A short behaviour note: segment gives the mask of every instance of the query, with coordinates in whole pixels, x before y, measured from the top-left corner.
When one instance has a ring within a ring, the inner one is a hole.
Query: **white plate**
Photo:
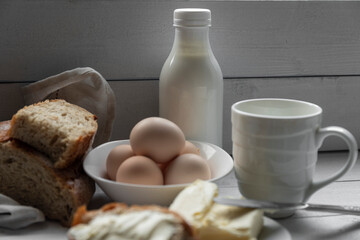
[[[46,221],[48,222],[38,223],[33,225],[27,228],[18,230],[12,230],[0,229],[0,238],[4,237],[4,239],[13,240],[35,240],[33,239],[42,240],[49,240],[47,239],[56,240],[67,240],[66,234],[68,230],[62,227],[58,223],[51,221]],[[259,236],[258,240],[291,240],[291,236],[287,230],[281,225],[275,221],[269,218],[264,217],[264,226]]]
[[[286,228],[285,228],[280,224],[274,220],[270,218],[266,217],[264,217],[264,225],[262,229],[258,238],[258,240],[290,240],[292,239],[290,234]]]

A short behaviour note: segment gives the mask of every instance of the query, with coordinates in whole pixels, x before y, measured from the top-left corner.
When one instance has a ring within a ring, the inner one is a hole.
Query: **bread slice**
[[[57,99],[55,100],[48,100],[25,107],[21,109],[12,117],[11,126],[9,133],[10,137],[24,142],[47,155],[54,163],[54,168],[65,168],[71,165],[77,159],[84,155],[91,145],[97,130],[97,125],[96,116],[84,109],[76,105],[68,103],[64,100]]]
[[[95,190],[95,185],[92,179],[87,176],[83,170],[80,161],[65,170],[55,169],[48,157],[29,146],[17,140],[11,140],[4,134],[10,126],[10,122],[2,122],[0,125],[0,156],[0,193],[8,196],[19,202],[20,204],[33,206],[41,210],[47,218],[60,221],[65,226],[69,227],[72,222],[74,214],[78,207],[89,202]]]
[[[87,235],[99,239],[145,239],[182,240],[196,239],[192,229],[181,216],[174,212],[170,211],[166,208],[154,205],[140,206],[133,206],[129,207],[125,204],[121,203],[110,203],[103,206],[101,209],[88,211],[85,206],[78,208],[74,218],[73,226],[68,232],[68,236],[70,240],[88,239]]]

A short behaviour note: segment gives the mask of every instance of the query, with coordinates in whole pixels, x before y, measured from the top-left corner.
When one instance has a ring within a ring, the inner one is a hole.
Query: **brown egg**
[[[185,137],[183,133],[179,127],[174,123],[166,119],[157,117],[151,117],[143,120],[136,124],[132,130],[130,136],[130,144],[133,150],[136,155],[141,155],[146,156],[152,159],[158,163],[164,163],[169,161],[173,159],[179,154],[185,145]]]
[[[200,149],[197,147],[192,143],[188,141],[187,142],[186,140],[185,145],[182,151],[181,150],[181,154],[191,153],[195,154],[200,155]]]
[[[190,154],[183,154],[179,156],[171,162],[165,171],[164,182],[165,180],[165,185],[176,184],[190,183],[198,179],[207,180],[211,178],[211,173],[210,168],[206,160],[202,157],[196,154],[188,153]]]
[[[160,169],[154,161],[146,157],[142,156],[134,156],[125,160],[120,166],[116,174],[116,181],[121,182],[134,184],[153,185],[163,185],[163,175]]]
[[[106,165],[107,173],[110,179],[115,181],[116,179],[116,173],[119,167],[126,159],[131,157],[135,155],[132,150],[132,149],[130,145],[119,145],[117,146],[111,150],[106,160]]]

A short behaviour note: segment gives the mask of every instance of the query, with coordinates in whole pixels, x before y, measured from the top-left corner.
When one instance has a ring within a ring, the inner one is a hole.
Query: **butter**
[[[181,191],[174,200],[169,209],[177,212],[190,224],[196,227],[200,227],[202,220],[213,205],[213,198],[218,195],[218,189],[216,184],[199,180],[198,180],[193,183]]]
[[[179,221],[173,215],[155,211],[148,210],[144,211],[136,211],[120,214],[105,214],[97,216],[87,224],[80,224],[75,226],[69,230],[69,235],[78,240],[112,240],[116,239],[121,240],[141,240],[145,239],[154,240],[167,240],[171,239],[178,229],[179,225]]]
[[[208,213],[203,220],[203,227],[200,238],[209,240],[222,239],[232,240],[241,239],[256,239],[258,235],[261,230],[263,223],[263,213],[261,210],[257,210],[232,206],[228,206],[214,203],[212,207]]]
[[[237,207],[218,204],[213,202],[213,198],[217,195],[218,191],[216,184],[198,180],[186,188],[181,192],[179,194],[171,205],[170,209],[177,212],[194,227],[196,233],[200,240],[215,240],[222,239],[231,240],[248,239],[255,240],[259,234],[263,225],[263,211],[246,208]]]

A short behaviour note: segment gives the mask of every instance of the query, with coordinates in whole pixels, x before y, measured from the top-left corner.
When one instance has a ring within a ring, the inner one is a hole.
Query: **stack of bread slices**
[[[95,190],[95,185],[92,179],[85,174],[82,167],[82,159],[91,146],[97,130],[97,123],[96,116],[76,105],[58,99],[56,100],[48,100],[25,107],[17,112],[10,121],[0,122],[0,193],[9,196],[21,204],[33,206],[41,210],[47,218],[60,221],[63,226],[70,227],[75,212],[78,207],[89,202]]]

